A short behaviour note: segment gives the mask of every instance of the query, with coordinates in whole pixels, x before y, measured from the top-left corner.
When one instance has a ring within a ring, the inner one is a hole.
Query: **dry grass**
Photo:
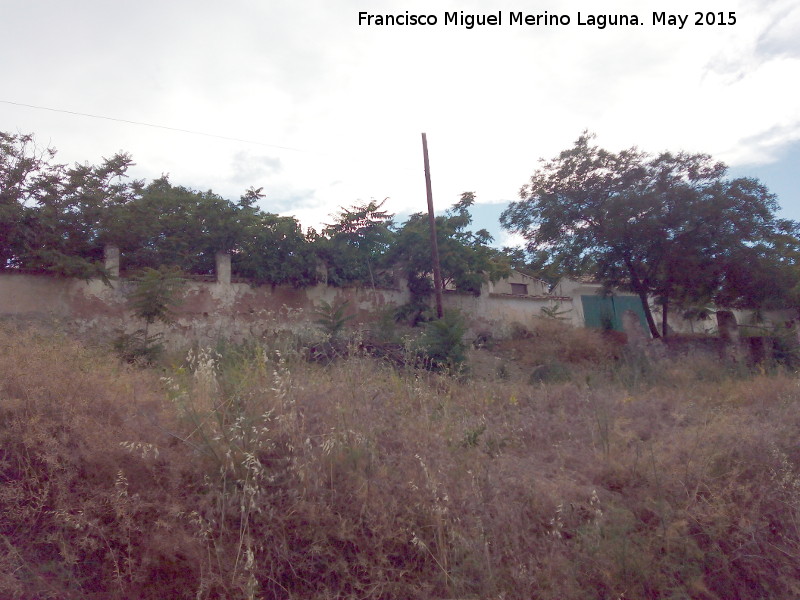
[[[620,347],[620,340],[610,335],[606,336],[595,330],[573,327],[555,319],[540,318],[534,320],[530,327],[517,326],[510,339],[499,341],[495,346],[500,353],[509,355],[518,363],[531,366],[545,363],[554,359],[571,363],[587,363],[600,364],[619,355]]]
[[[4,329],[0,333],[0,527],[0,543],[6,550],[0,570],[0,597],[44,598],[133,597],[151,580],[163,580],[167,594],[173,578],[196,551],[187,527],[182,527],[169,513],[175,507],[167,499],[185,496],[182,478],[195,475],[181,472],[183,448],[175,455],[159,420],[171,427],[161,408],[163,395],[153,374],[127,369],[97,351],[90,351],[69,340],[29,331]],[[133,452],[120,445],[124,442],[136,448]],[[147,449],[160,448],[158,456]]]
[[[526,377],[456,379],[424,373],[400,372],[371,359],[355,357],[323,366],[262,346],[194,354],[183,366],[139,372],[68,340],[8,329],[0,331],[0,565],[0,598],[655,598],[785,598],[800,595],[800,450],[797,445],[800,387],[795,376],[783,373],[742,376],[706,359],[667,360],[657,365],[620,358],[605,343],[580,332],[558,342],[542,334],[531,337],[581,373],[559,382],[529,384]]]

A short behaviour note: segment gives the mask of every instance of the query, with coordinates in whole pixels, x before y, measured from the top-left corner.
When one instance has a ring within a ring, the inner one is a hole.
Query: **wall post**
[[[118,279],[120,274],[120,250],[116,245],[108,244],[104,248],[104,267],[108,273],[109,277],[113,279]]]
[[[223,285],[231,285],[231,257],[229,253],[225,252],[218,252],[215,254],[216,266],[216,283]]]

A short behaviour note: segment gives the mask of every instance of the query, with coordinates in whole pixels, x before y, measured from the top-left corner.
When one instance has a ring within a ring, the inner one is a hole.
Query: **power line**
[[[35,105],[0,99],[0,103],[40,110],[109,121],[135,125],[176,132],[183,133],[248,144],[319,156],[336,157],[341,157],[341,155],[327,152],[307,150],[274,144],[199,131],[119,118],[82,112]],[[400,170],[412,172],[418,171],[418,169],[407,167],[393,167],[392,170]]]
[[[273,148],[296,152],[308,152],[308,151],[296,148],[221,135],[193,130],[143,122],[106,116],[54,108],[34,105],[6,100],[0,99],[0,103],[53,112],[117,122],[142,126],[208,137]]]

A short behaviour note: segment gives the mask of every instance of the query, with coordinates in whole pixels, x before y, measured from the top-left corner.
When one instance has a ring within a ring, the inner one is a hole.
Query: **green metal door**
[[[582,295],[581,297],[586,327],[623,331],[622,316],[625,311],[630,310],[637,315],[644,330],[648,330],[644,312],[639,298],[635,296],[614,296]]]

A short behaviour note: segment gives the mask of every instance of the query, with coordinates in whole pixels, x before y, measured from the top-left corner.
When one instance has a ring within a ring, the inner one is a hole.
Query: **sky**
[[[536,0],[229,0],[225,3],[202,0],[0,0],[3,85],[0,89],[0,131],[35,134],[38,144],[57,148],[59,162],[97,163],[121,150],[133,156],[132,176],[148,180],[167,173],[174,184],[215,192],[234,201],[249,187],[263,188],[265,211],[296,216],[304,225],[318,227],[341,207],[385,198],[388,210],[403,215],[426,210],[421,132],[427,133],[434,203],[439,211],[456,202],[464,190],[476,193],[475,225],[494,232],[498,246],[517,241],[501,230],[496,218],[544,159],[553,158],[586,130],[596,133],[598,144],[614,152],[634,145],[647,152],[676,151],[704,152],[729,164],[732,176],[758,176],[778,197],[784,217],[800,220],[800,4],[795,0]],[[360,11],[372,15],[433,15],[437,24],[395,25],[358,24]],[[446,22],[446,14],[491,16],[501,22],[471,27]],[[557,17],[563,24],[510,22],[518,15]],[[592,16],[626,16],[629,25],[591,25]],[[657,13],[676,25],[653,22]]]

